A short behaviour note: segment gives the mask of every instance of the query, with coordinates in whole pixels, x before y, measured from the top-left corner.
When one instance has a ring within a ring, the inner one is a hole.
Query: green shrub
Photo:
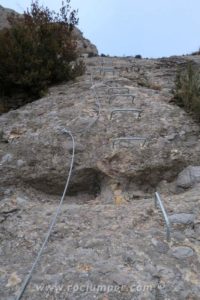
[[[77,11],[71,9],[70,4],[70,0],[66,0],[66,6],[62,1],[62,6],[58,14],[42,6],[39,6],[38,1],[32,2],[30,9],[25,12],[22,16],[11,15],[8,19],[11,27],[0,31],[0,105],[8,106],[12,103],[14,107],[19,105],[14,104],[16,98],[23,98],[23,104],[43,96],[49,85],[73,79],[84,72],[84,66],[82,61],[76,61],[77,57],[77,46],[73,31],[74,26],[78,24]]]
[[[188,63],[186,67],[182,70],[178,70],[176,77],[175,83],[174,96],[175,103],[181,107],[183,107],[186,111],[191,112],[200,120],[200,68],[195,65],[191,63]]]
[[[89,52],[88,54],[88,58],[97,57],[98,55],[92,52]]]
[[[142,59],[142,55],[139,54],[134,56],[136,57],[134,58],[138,59]]]
[[[196,51],[191,53],[192,54],[189,54],[193,56],[200,55],[200,47],[199,50]]]

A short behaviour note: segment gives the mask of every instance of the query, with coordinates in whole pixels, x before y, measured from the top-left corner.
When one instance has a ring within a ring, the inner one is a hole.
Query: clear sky
[[[72,8],[79,9],[79,27],[86,37],[90,39],[97,47],[100,53],[120,56],[141,54],[144,57],[157,57],[186,54],[198,50],[200,46],[200,0],[71,0],[71,4]],[[0,5],[22,12],[30,5],[31,0],[0,0]],[[52,9],[58,11],[61,5],[61,0],[41,0],[38,2]]]

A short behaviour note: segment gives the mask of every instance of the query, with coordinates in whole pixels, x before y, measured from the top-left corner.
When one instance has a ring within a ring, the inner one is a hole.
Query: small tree
[[[62,1],[62,6],[58,14],[50,10],[39,5],[38,1],[32,2],[31,7],[22,16],[10,15],[8,18],[11,27],[0,31],[0,98],[5,100],[5,96],[8,97],[18,94],[28,102],[40,97],[46,90],[49,85],[72,79],[76,76],[83,74],[84,68],[82,61],[76,62],[75,66],[71,63],[77,59],[76,42],[73,32],[73,27],[78,24],[77,11],[70,8],[70,0],[66,0],[66,5]]]

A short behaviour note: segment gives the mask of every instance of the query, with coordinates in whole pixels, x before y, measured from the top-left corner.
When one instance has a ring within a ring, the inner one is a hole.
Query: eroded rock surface
[[[138,60],[130,58],[104,58],[104,65],[114,66],[115,73],[101,75],[98,68],[102,63],[102,58],[87,59],[88,73],[76,81],[51,88],[47,96],[23,107],[0,116],[0,178],[1,182],[0,199],[0,238],[1,242],[0,281],[1,299],[13,299],[39,250],[64,187],[69,168],[72,151],[72,143],[69,137],[62,132],[64,127],[74,134],[76,144],[75,161],[70,187],[61,213],[41,260],[24,295],[24,299],[97,299],[101,300],[128,299],[199,299],[200,246],[199,242],[200,226],[199,211],[200,213],[199,182],[181,194],[177,187],[177,176],[186,166],[200,166],[199,152],[200,148],[199,125],[180,108],[171,103],[176,66],[184,64],[189,58],[178,57],[156,60]],[[154,206],[153,194],[156,189],[160,190],[166,208],[171,220],[171,242],[167,241],[162,215]],[[120,95],[109,103],[108,87],[126,87],[135,96],[134,103]],[[113,149],[113,138],[139,136],[147,138],[146,143],[116,143]],[[110,119],[112,109],[135,108],[142,110],[141,119],[131,112],[117,113]],[[91,87],[94,83],[100,104],[100,114],[98,118],[98,102]],[[89,74],[93,73],[93,83]]]
[[[4,7],[0,5],[0,30],[6,27],[9,27],[9,23],[7,19],[8,15],[12,14],[14,14],[12,13],[17,14],[14,10],[7,8]]]
[[[72,193],[82,191],[94,194],[98,193],[105,181],[108,185],[117,184],[119,189],[147,191],[151,193],[162,180],[173,181],[182,170],[189,165],[200,165],[200,149],[199,126],[180,108],[170,103],[174,77],[177,64],[176,60],[172,59],[173,66],[168,66],[170,61],[156,60],[111,59],[116,72],[114,77],[108,75],[103,79],[107,85],[125,87],[129,89],[129,93],[136,95],[133,105],[130,98],[126,98],[120,95],[109,103],[109,97],[106,87],[101,85],[102,79],[96,67],[101,66],[101,58],[88,59],[88,71],[94,73],[94,84],[97,84],[97,91],[101,107],[100,115],[97,122],[90,126],[97,119],[97,109],[89,75],[82,76],[79,82],[66,84],[51,88],[48,96],[19,109],[0,116],[1,136],[0,165],[2,186],[17,185],[29,185],[44,192],[57,194],[62,191],[69,166],[72,149],[72,144],[69,138],[61,132],[64,127],[74,134],[76,141],[76,160],[70,189]],[[142,137],[147,139],[143,146],[140,142],[116,143],[113,149],[113,139],[131,136]],[[141,119],[131,112],[115,113],[110,120],[112,109],[135,108],[142,110]],[[148,78],[145,86],[141,86],[141,79]],[[184,59],[179,58],[180,63],[184,63]]]
[[[172,226],[171,242],[167,242],[163,221],[159,211],[154,208],[153,199],[137,200],[119,205],[110,204],[106,205],[102,204],[100,200],[75,198],[67,196],[61,214],[53,231],[47,246],[34,273],[33,277],[22,299],[30,299],[34,300],[45,299],[109,299],[113,300],[152,299],[198,299],[200,291],[199,283],[200,253],[199,235],[200,229],[199,209],[200,205],[199,196],[200,188],[175,196],[171,200],[166,194],[163,198],[166,208],[170,214],[190,211],[194,216],[194,225],[186,224],[181,227]],[[48,197],[33,190],[27,189],[18,191],[14,190],[10,195],[5,195],[1,202],[1,229],[0,233],[1,247],[0,283],[1,287],[1,299],[13,299],[22,282],[29,270],[42,242],[56,208],[58,197]]]
[[[200,182],[200,166],[189,166],[181,172],[178,176],[177,181],[177,187],[185,189],[189,188]]]

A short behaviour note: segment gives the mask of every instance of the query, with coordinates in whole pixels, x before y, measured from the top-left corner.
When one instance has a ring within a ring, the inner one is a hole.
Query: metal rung
[[[167,241],[170,241],[171,239],[170,235],[171,233],[170,226],[170,222],[166,211],[163,204],[160,196],[158,192],[156,192],[155,195],[155,207],[156,209],[158,204],[160,208],[166,225],[166,233]]]
[[[93,71],[99,71],[101,75],[102,71],[104,71],[104,69],[107,69],[102,66],[96,67],[97,66],[93,67]],[[111,72],[112,71],[115,69],[112,67],[109,68]]]
[[[105,71],[109,70],[107,71],[113,71],[114,69],[114,67],[110,66],[112,67],[103,67],[105,66],[101,67],[101,70]]]
[[[102,65],[106,65],[110,64],[113,65],[113,61],[110,59],[107,60],[103,59],[101,63]]]
[[[109,86],[103,83],[97,83],[93,85],[92,84],[91,89],[100,88],[98,87],[102,87],[111,88]]]
[[[141,116],[142,110],[140,109],[130,109],[126,108],[128,109],[114,109],[111,111],[110,118],[111,121],[113,114],[117,113],[118,112],[128,112],[137,113],[138,114],[138,118],[142,117]]]
[[[102,67],[100,71],[100,75],[101,74],[103,73],[105,76],[105,73],[109,73],[112,72],[114,76],[115,72],[115,69],[112,67]]]
[[[147,140],[147,138],[141,137],[120,137],[122,138],[117,138],[113,139],[113,149],[117,141],[119,141],[119,146],[120,144],[120,142],[123,141],[143,141],[142,147],[143,146],[144,146]]]
[[[110,95],[109,100],[109,105],[111,102],[111,100],[115,98],[120,96],[121,97],[132,98],[132,105],[134,103],[135,95],[131,94],[112,94],[114,95]]]
[[[105,78],[103,82],[111,87],[121,87],[121,86],[124,82],[123,83],[123,79],[113,78],[114,79],[109,79],[105,80]]]
[[[100,70],[98,71],[102,70],[102,66],[94,66],[93,65],[92,70]],[[89,70],[89,72],[90,72],[90,71]]]
[[[109,87],[108,89],[108,93],[109,95],[111,91],[112,93],[116,90],[124,91],[125,93],[129,93],[130,92],[129,88],[123,87]]]

